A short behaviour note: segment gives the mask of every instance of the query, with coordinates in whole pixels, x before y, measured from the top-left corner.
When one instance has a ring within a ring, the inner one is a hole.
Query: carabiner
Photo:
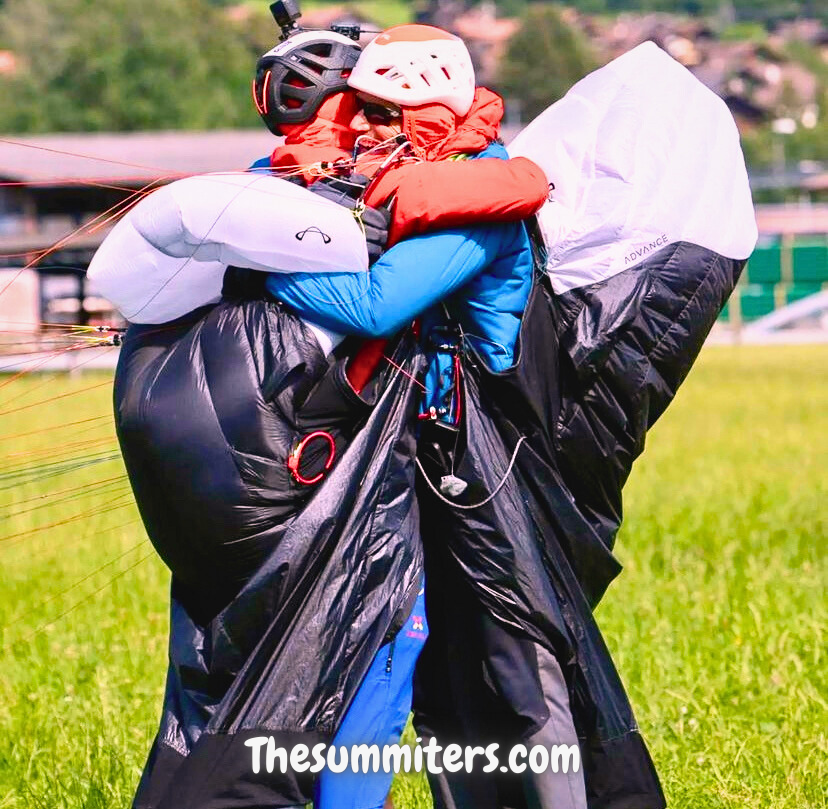
[[[364,236],[365,234],[365,225],[363,221],[362,216],[366,208],[366,204],[361,197],[356,203],[351,212],[358,224]]]
[[[314,485],[322,480],[333,464],[336,449],[333,436],[328,432],[319,430],[309,434],[302,439],[297,446],[291,453],[287,461],[287,465],[292,475],[297,482],[304,485]],[[302,453],[311,441],[320,438],[326,440],[329,445],[329,454],[322,472],[311,478],[306,478],[301,475],[299,469]]]

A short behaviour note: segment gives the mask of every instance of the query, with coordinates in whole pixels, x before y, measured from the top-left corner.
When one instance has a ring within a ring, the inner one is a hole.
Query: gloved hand
[[[311,184],[310,191],[353,210],[370,182],[369,178],[364,175],[354,173],[347,176],[329,176],[323,177]]]
[[[369,260],[369,265],[373,265],[382,255],[386,250],[391,222],[391,214],[387,207],[381,206],[376,208],[365,206],[359,217],[365,236]]]
[[[370,181],[365,175],[352,174],[346,177],[326,177],[316,181],[309,187],[312,192],[354,211],[365,235],[370,265],[372,264],[385,252],[391,220],[390,212],[384,207],[374,208],[363,204],[360,199]]]

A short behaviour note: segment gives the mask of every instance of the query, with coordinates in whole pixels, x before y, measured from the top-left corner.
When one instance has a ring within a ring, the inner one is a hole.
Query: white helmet
[[[418,106],[430,103],[443,103],[461,117],[466,115],[472,105],[475,89],[475,75],[470,55],[461,38],[435,27],[416,24],[407,24],[393,27],[379,35],[366,46],[348,79],[348,85],[357,90],[403,106]]]

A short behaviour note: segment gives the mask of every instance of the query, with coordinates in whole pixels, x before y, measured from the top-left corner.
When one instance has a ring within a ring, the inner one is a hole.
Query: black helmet
[[[258,59],[253,87],[253,97],[258,111],[270,131],[281,136],[281,124],[301,124],[311,119],[328,96],[348,89],[347,78],[359,57],[362,48],[349,37],[334,32],[314,31],[294,34]]]

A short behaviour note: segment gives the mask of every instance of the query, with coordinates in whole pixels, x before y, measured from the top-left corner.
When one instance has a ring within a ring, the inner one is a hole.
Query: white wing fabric
[[[366,272],[369,264],[364,235],[350,211],[303,188],[270,175],[238,172],[196,176],[176,181],[148,195],[120,220],[99,248],[89,266],[88,277],[98,292],[112,302],[127,320],[136,323],[165,323],[220,298],[224,272],[229,265],[270,272]]]
[[[735,123],[724,102],[654,43],[646,42],[582,79],[561,99],[534,120],[509,146],[511,156],[528,156],[542,167],[555,188],[538,216],[548,249],[547,269],[557,293],[601,281],[635,265],[665,245],[684,240],[733,259],[747,259],[756,244],[757,229],[744,160]]]

